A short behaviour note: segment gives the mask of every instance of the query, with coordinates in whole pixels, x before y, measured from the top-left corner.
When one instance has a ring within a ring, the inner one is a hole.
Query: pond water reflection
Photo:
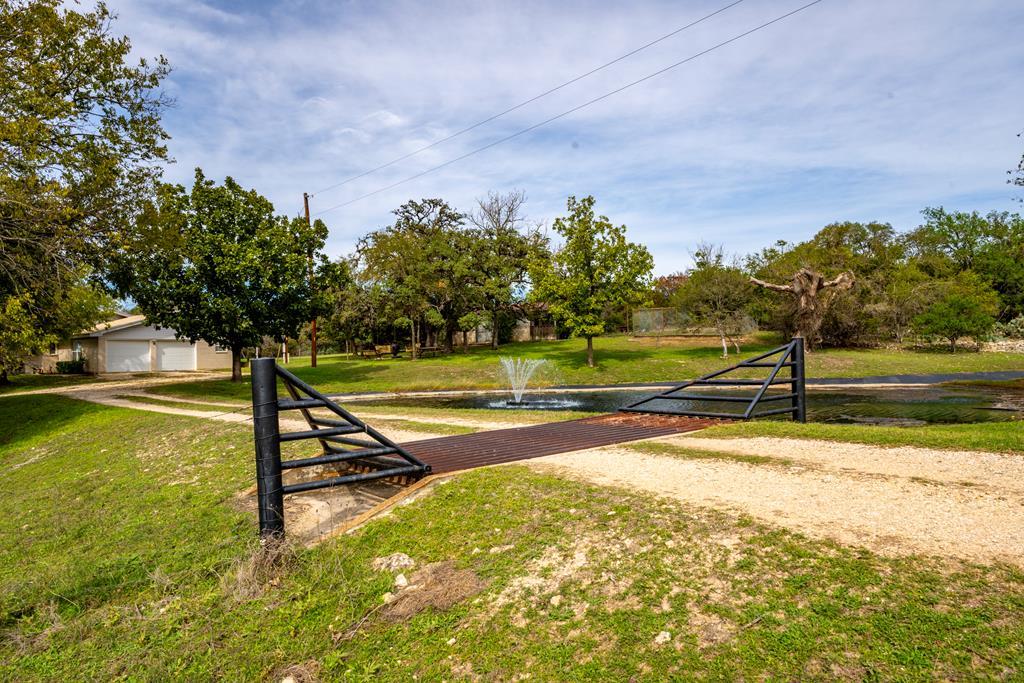
[[[898,426],[1012,421],[1024,418],[1024,390],[958,386],[875,388],[862,387],[828,388],[810,386],[807,393],[809,422],[857,423]],[[553,392],[527,392],[521,404],[511,404],[508,392],[450,396],[422,396],[360,401],[361,405],[383,405],[427,408],[532,410],[610,412],[659,391],[650,389],[629,389],[625,390],[596,390]],[[664,401],[665,407],[671,406],[678,410],[722,411],[722,404],[703,401]],[[745,404],[731,404],[735,410]],[[662,407],[653,402],[650,407]],[[733,395],[748,395],[737,392]]]

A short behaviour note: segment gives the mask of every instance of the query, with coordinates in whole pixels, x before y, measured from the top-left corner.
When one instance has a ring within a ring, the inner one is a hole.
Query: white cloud
[[[365,231],[388,222],[393,208],[410,197],[440,196],[465,209],[490,189],[523,188],[533,217],[549,220],[564,208],[566,194],[595,194],[601,210],[653,248],[660,273],[686,266],[693,243],[720,240],[730,251],[748,251],[782,238],[801,239],[831,220],[890,220],[899,228],[911,227],[921,207],[941,203],[969,208],[1010,208],[1004,172],[1018,160],[1023,92],[1015,83],[1024,61],[1014,29],[1024,20],[1024,6],[992,0],[826,1],[796,16],[531,133],[415,181],[323,216],[331,227],[330,250],[342,254]],[[179,105],[165,117],[177,163],[168,176],[187,183],[196,164],[214,176],[231,175],[269,196],[281,212],[295,213],[303,195],[413,151],[625,52],[719,6],[721,2],[617,4],[568,3],[311,3],[223,8],[192,1],[185,4],[140,0],[116,8],[138,54],[165,53],[175,68],[167,86]],[[686,57],[795,7],[800,0],[750,0],[693,29],[509,115],[380,172],[314,197],[314,212],[338,204],[437,165]]]

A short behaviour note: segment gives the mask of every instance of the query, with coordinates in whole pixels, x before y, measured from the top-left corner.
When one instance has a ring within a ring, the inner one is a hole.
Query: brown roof
[[[100,336],[110,331],[132,327],[136,325],[144,323],[145,316],[140,314],[138,315],[131,315],[99,323],[91,329],[84,331],[75,336],[82,337],[89,336],[93,337]]]

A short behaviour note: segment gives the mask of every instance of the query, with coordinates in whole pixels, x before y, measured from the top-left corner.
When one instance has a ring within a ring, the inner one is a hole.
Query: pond
[[[1024,419],[1024,392],[1020,389],[996,389],[977,387],[912,387],[880,388],[848,387],[838,388],[809,386],[807,392],[808,421],[831,423],[857,423],[896,426],[1014,421]],[[625,390],[590,390],[557,392],[527,392],[521,405],[512,404],[509,392],[456,395],[422,396],[360,401],[361,405],[405,406],[422,408],[479,409],[609,412],[656,393],[658,389],[629,389]],[[745,404],[726,404],[734,407],[722,409],[722,404],[705,401],[665,401],[650,403],[647,407],[660,408],[659,403],[681,410],[730,412]],[[750,395],[737,392],[731,395]]]

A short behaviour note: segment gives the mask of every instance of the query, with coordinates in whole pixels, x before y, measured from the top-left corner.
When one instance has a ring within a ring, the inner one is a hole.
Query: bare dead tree
[[[498,332],[501,317],[511,315],[528,279],[529,259],[534,250],[544,244],[538,228],[526,225],[523,206],[526,200],[525,192],[514,190],[506,193],[489,192],[487,197],[479,199],[477,209],[468,215],[469,222],[475,227],[478,238],[475,242],[477,249],[474,278],[482,293],[483,307],[490,315],[492,327],[492,349],[498,349]]]
[[[794,325],[798,336],[803,338],[808,347],[815,347],[820,340],[820,331],[829,300],[827,296],[828,290],[841,291],[851,289],[855,282],[854,274],[845,271],[832,280],[826,280],[822,274],[808,267],[803,267],[793,275],[790,283],[783,285],[766,282],[754,277],[749,278],[752,284],[774,291],[787,293],[794,296],[796,303],[796,311]]]

